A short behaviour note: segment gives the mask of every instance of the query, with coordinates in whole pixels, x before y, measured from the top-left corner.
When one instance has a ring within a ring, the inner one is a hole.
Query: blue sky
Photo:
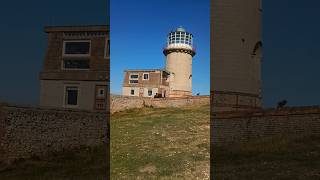
[[[302,105],[320,105],[320,85],[319,81],[320,77],[320,44],[320,26],[319,22],[320,14],[320,0],[314,0],[303,1],[293,0],[263,0],[263,33],[264,57],[262,66],[263,88],[263,101],[265,106],[275,106],[278,100],[287,99],[289,105],[301,106]]]
[[[165,68],[165,57],[162,52],[162,50],[166,42],[166,37],[169,32],[180,26],[182,26],[194,35],[194,42],[197,50],[197,54],[193,59],[193,93],[210,94],[210,5],[210,0],[200,0],[196,1],[192,0],[138,0],[134,1],[130,0],[113,0],[111,3],[111,57],[111,93],[121,94],[121,90],[123,79],[124,69],[144,69]]]

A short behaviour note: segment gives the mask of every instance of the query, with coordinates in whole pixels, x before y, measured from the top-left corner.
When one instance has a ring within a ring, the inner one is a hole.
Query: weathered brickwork
[[[147,98],[139,97],[117,96],[111,96],[110,112],[112,113],[121,111],[129,109],[147,107],[153,107],[157,108],[166,107],[179,107],[195,105],[209,105],[210,103],[210,97],[208,96],[198,96],[183,98]]]
[[[232,143],[237,143],[246,142],[260,138],[265,138],[279,136],[302,135],[320,135],[320,107],[291,107],[293,108],[273,109],[260,110],[254,111],[232,112],[212,112],[211,117],[211,130],[212,132],[211,137],[212,145],[224,145]]]
[[[23,158],[27,158],[31,156],[42,156],[52,152],[75,149],[82,147],[91,147],[103,145],[106,145],[107,139],[107,132],[108,128],[107,121],[107,113],[88,112],[72,110],[44,109],[35,108],[15,107],[4,106],[0,110],[0,135],[0,160],[6,162],[10,162],[16,159]]]

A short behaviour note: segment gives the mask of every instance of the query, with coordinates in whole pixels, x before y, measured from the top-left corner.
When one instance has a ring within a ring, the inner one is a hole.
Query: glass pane
[[[65,54],[89,54],[90,50],[90,42],[66,42],[65,45]]]
[[[89,69],[90,67],[90,65],[89,60],[64,60],[64,68],[67,69]]]

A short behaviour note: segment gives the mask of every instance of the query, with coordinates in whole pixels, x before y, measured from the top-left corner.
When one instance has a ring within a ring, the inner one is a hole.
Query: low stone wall
[[[42,156],[52,152],[75,149],[80,147],[89,146],[91,147],[106,144],[107,140],[107,132],[108,128],[107,117],[107,113],[102,113],[69,110],[45,109],[24,107],[2,106],[0,109],[0,161],[8,163],[16,159],[23,158],[27,158],[33,156]]]
[[[146,98],[140,97],[118,96],[111,96],[111,98],[110,109],[111,113],[122,111],[135,108],[150,107],[160,108],[167,107],[179,107],[197,105],[209,105],[210,103],[210,97],[208,96],[196,96],[185,98]]]
[[[270,109],[253,111],[233,112],[212,112],[211,117],[211,142],[213,146],[218,145],[226,145],[232,143],[239,143],[246,142],[257,139],[280,136],[301,135],[320,135],[320,107],[316,106],[317,107],[296,107],[276,109]]]

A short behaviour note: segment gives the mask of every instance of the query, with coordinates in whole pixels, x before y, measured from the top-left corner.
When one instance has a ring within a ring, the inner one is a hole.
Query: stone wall
[[[45,109],[25,107],[3,106],[0,109],[0,161],[5,162],[10,162],[16,159],[23,158],[27,158],[33,156],[42,156],[54,152],[74,149],[82,147],[91,147],[105,145],[107,140],[107,132],[108,126],[106,113],[88,112],[71,110]]]
[[[111,113],[117,112],[129,109],[147,107],[163,108],[164,107],[179,107],[195,105],[209,105],[210,103],[210,97],[208,96],[196,96],[185,98],[146,98],[140,97],[118,96],[111,96],[111,100],[110,109]]]
[[[211,142],[213,146],[218,145],[224,145],[232,143],[236,143],[247,142],[252,140],[273,137],[296,135],[320,135],[320,107],[317,106],[313,107],[296,107],[277,109],[270,109],[253,111],[233,112],[212,112],[211,117]]]

